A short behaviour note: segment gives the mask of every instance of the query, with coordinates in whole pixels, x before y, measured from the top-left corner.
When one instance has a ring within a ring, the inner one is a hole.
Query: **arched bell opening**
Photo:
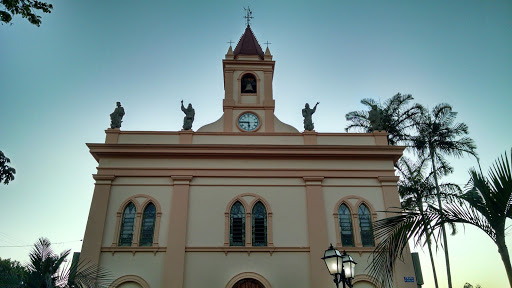
[[[245,74],[244,74],[241,80],[241,84],[240,89],[241,87],[241,93],[248,94],[252,94],[257,93],[257,80],[256,76],[251,73],[247,73]]]

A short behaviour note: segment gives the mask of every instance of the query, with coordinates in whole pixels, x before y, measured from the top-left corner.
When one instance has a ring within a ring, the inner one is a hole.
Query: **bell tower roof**
[[[253,32],[248,24],[244,33],[241,37],[238,43],[233,52],[234,56],[243,55],[258,55],[262,59],[264,59],[264,53]]]

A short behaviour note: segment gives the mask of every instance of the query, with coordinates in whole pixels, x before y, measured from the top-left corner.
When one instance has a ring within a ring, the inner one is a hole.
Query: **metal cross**
[[[268,47],[268,45],[271,44],[273,44],[267,41],[266,43],[263,43],[267,45],[267,49]]]
[[[249,5],[248,8],[243,7],[246,12],[246,16],[243,17],[246,18],[247,27],[248,26],[250,26],[250,20],[254,18],[252,15],[252,10],[251,12]]]
[[[230,40],[229,42],[226,42],[230,44],[231,47],[234,42]]]

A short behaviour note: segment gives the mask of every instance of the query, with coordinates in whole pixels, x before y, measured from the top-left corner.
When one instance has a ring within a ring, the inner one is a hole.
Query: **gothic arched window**
[[[238,201],[232,205],[230,213],[230,246],[245,246],[245,210],[243,205]]]
[[[248,73],[244,75],[243,76],[241,80],[241,93],[257,93],[257,83],[256,78],[253,74],[249,73]]]
[[[144,210],[142,220],[141,228],[139,246],[152,246],[154,237],[154,233],[156,220],[156,208],[154,204],[150,202]]]
[[[267,246],[267,212],[265,207],[261,201],[258,201],[254,206],[252,212],[252,246]]]
[[[363,247],[374,246],[374,240],[373,233],[372,229],[371,216],[370,212],[368,208],[365,204],[361,204],[358,209],[359,226],[360,230],[361,239]]]
[[[131,246],[133,238],[134,228],[136,213],[136,207],[131,201],[124,210],[123,215],[120,231],[120,234],[118,244],[120,246]]]
[[[349,211],[348,207],[344,204],[339,205],[338,214],[340,228],[341,238],[341,242],[342,246],[347,247],[353,247],[354,245],[353,229],[352,225],[350,209]]]

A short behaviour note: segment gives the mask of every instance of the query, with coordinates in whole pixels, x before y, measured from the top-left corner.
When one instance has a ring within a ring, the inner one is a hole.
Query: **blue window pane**
[[[354,245],[353,228],[352,226],[350,210],[348,208],[345,204],[341,204],[338,211],[340,229],[341,239],[342,246],[347,247],[353,247]]]
[[[156,208],[153,203],[149,203],[144,210],[143,215],[143,219],[142,219],[140,239],[139,246],[152,246],[153,242],[155,225],[156,221]]]
[[[267,214],[265,206],[261,202],[257,202],[253,207],[252,216],[252,246],[267,246]]]
[[[375,246],[374,244],[374,240],[373,231],[371,220],[371,215],[366,205],[362,204],[359,207],[358,212],[359,224],[360,228],[361,240],[364,247]]]
[[[120,233],[118,245],[121,246],[130,246],[132,245],[134,226],[135,222],[136,210],[135,206],[131,201],[126,207],[124,211],[120,230]]]
[[[238,201],[232,205],[230,213],[230,246],[245,246],[245,210],[242,204]]]

